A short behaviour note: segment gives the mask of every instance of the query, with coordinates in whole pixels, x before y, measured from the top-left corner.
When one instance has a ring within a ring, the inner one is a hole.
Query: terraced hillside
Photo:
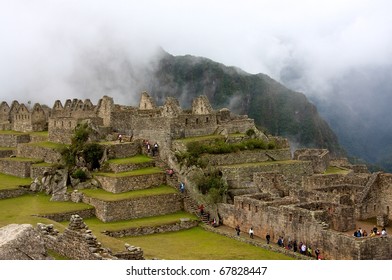
[[[64,145],[48,142],[46,134],[34,135],[8,132],[0,135],[0,143],[2,136],[18,139],[23,134],[21,143],[17,140],[9,147],[2,148],[6,153],[2,154],[0,169],[0,227],[12,223],[29,223],[34,225],[38,223],[51,224],[61,232],[65,230],[72,214],[79,214],[105,247],[109,248],[114,252],[119,252],[124,249],[124,242],[142,246],[146,258],[187,259],[217,259],[226,258],[230,259],[241,258],[247,259],[268,258],[281,259],[287,256],[262,250],[256,250],[251,246],[242,244],[238,241],[199,228],[200,218],[184,209],[197,209],[196,203],[177,189],[178,177],[167,175],[159,159],[146,154],[140,148],[138,154],[129,151],[136,145],[131,143],[106,142],[102,144],[111,151],[111,157],[100,171],[93,173],[94,178],[100,182],[99,188],[68,188],[69,201],[51,201],[51,196],[42,192],[32,192],[29,187],[34,179],[45,172],[50,173],[57,169],[61,159],[60,150]],[[217,251],[212,249],[207,240],[227,244]],[[177,243],[173,252],[168,252],[165,245],[158,240],[165,240],[166,245]],[[194,250],[195,240],[201,254],[189,253]],[[236,248],[230,253],[225,252],[225,246]],[[174,252],[181,250],[181,254]]]

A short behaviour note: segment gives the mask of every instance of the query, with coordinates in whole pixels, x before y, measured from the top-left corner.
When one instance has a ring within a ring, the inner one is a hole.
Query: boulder
[[[44,240],[40,232],[31,225],[29,224],[11,224],[4,227],[0,228],[0,260],[48,260],[52,259],[47,253],[44,242]]]

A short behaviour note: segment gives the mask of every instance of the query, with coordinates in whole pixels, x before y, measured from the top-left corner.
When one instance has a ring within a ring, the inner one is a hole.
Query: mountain
[[[343,155],[344,151],[339,144],[336,136],[327,123],[320,116],[316,107],[308,100],[304,94],[290,90],[266,75],[262,74],[253,75],[234,67],[229,67],[205,58],[187,55],[183,56],[175,56],[165,53],[157,64],[153,74],[154,78],[150,79],[145,87],[149,92],[159,103],[163,103],[166,96],[173,96],[179,99],[182,106],[191,107],[191,100],[196,96],[203,94],[207,96],[214,108],[226,107],[238,114],[246,114],[255,120],[256,125],[270,134],[283,136],[289,139],[293,148],[308,147],[326,148],[336,155]]]

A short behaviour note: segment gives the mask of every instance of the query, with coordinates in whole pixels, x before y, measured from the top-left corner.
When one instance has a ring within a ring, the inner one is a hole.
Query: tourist
[[[319,248],[316,248],[315,252],[316,256],[316,259],[319,260],[320,258],[319,259],[320,252]]]
[[[373,234],[377,234],[378,230],[377,226],[375,224],[372,231],[375,233]]]
[[[122,141],[122,135],[120,133],[118,136],[119,143],[123,142]]]
[[[185,186],[183,182],[181,182],[180,185],[180,192],[183,193],[184,193],[185,189]]]
[[[198,208],[200,215],[201,216],[205,215],[204,214],[204,206],[202,203]]]
[[[298,241],[294,240],[293,245],[293,251],[296,252],[297,252],[298,248],[297,242]]]
[[[307,249],[306,245],[303,243],[302,242],[301,249],[301,254],[306,255]]]
[[[271,243],[270,242],[270,235],[271,234],[267,233],[266,238],[267,244]]]
[[[363,237],[367,237],[368,235],[366,230],[363,230]]]
[[[307,251],[307,255],[310,257],[312,257],[312,251],[311,246],[308,246]]]
[[[219,226],[218,225],[215,217],[212,222],[212,226],[215,227]]]
[[[153,148],[152,153],[154,157],[158,152],[158,146],[157,142],[155,142]]]
[[[383,228],[381,232],[381,237],[383,238],[387,236],[387,233],[385,228]]]
[[[249,230],[249,235],[251,239],[253,239],[254,233],[253,228],[252,226]]]
[[[235,228],[237,236],[240,236],[240,231],[241,233],[240,227],[238,224]]]
[[[174,172],[175,171],[171,168],[167,170],[166,169],[166,174],[170,176],[171,178],[173,176]]]
[[[150,154],[151,150],[151,147],[149,141],[147,140],[146,142],[147,154]]]

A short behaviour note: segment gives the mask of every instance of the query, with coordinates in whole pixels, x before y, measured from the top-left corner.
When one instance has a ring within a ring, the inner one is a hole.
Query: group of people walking
[[[277,243],[278,246],[284,248],[288,250],[292,250],[293,252],[297,252],[303,255],[309,256],[310,257],[314,257],[319,260],[320,258],[321,260],[320,250],[321,249],[317,248],[313,251],[312,247],[309,244],[308,247],[305,243],[301,242],[298,243],[297,240],[292,241],[291,239],[288,239],[287,244],[283,236],[279,236]],[[248,232],[250,238],[254,240],[254,232],[253,227],[250,227],[249,231]],[[271,240],[271,236],[268,232],[265,237],[267,245],[268,244],[270,244]],[[236,234],[238,236],[240,236],[241,230],[240,226],[238,224],[235,228]]]

